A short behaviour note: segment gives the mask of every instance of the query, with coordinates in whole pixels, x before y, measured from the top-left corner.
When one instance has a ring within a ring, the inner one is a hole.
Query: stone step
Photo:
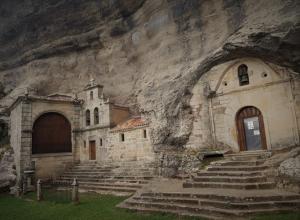
[[[153,167],[141,167],[136,166],[132,167],[119,167],[114,170],[128,171],[132,170],[137,171],[141,170],[142,171],[152,171],[157,169]]]
[[[153,176],[116,176],[112,175],[102,176],[84,176],[68,175],[62,175],[61,178],[65,178],[69,179],[79,178],[96,179],[113,179],[120,180],[124,179],[129,180],[149,180],[153,179]]]
[[[224,157],[241,156],[262,156],[266,158],[271,156],[273,154],[269,151],[263,150],[256,150],[254,151],[242,151],[235,153],[231,153],[227,154],[229,153],[224,154]]]
[[[248,177],[264,175],[262,171],[201,171],[197,173],[197,176],[219,176],[236,177]]]
[[[212,165],[207,167],[207,171],[262,171],[268,168],[268,166],[237,166],[224,166],[226,165],[220,166],[216,166]]]
[[[92,178],[77,178],[78,181],[96,182],[101,183],[110,183],[123,182],[132,183],[141,184],[145,184],[149,183],[149,181],[143,180],[138,180],[122,179],[108,179]],[[61,178],[62,181],[67,181],[72,182],[74,178],[69,178],[69,177],[67,178]]]
[[[271,152],[263,151],[256,152],[256,151],[249,151],[245,152],[242,152],[234,154],[225,154],[224,157],[226,159],[228,159],[236,161],[256,160],[261,159],[265,159],[271,156]]]
[[[243,177],[229,177],[211,176],[204,176],[200,177],[193,177],[193,181],[198,182],[216,182],[233,183],[257,183],[266,182],[267,180],[268,179],[264,176]]]
[[[199,199],[195,198],[190,198],[172,197],[160,197],[142,196],[137,196],[130,198],[133,200],[139,201],[156,202],[173,203],[182,204],[186,204],[199,205]]]
[[[154,209],[158,209],[164,212],[172,212],[170,211],[184,212],[188,214],[189,215],[197,215],[211,216],[213,220],[214,219],[221,219],[224,213],[223,212],[219,213],[218,210],[213,211],[213,208],[209,207],[201,207],[197,205],[188,204],[190,205],[183,204],[179,204],[163,203],[155,202],[137,201],[130,199],[125,201],[125,205],[128,207],[135,208],[143,208]],[[226,211],[225,209],[225,213],[226,215]],[[118,206],[121,207],[123,206]]]
[[[186,199],[178,197],[148,197],[142,196],[144,197],[134,197],[131,199],[138,201],[154,202],[162,203],[181,204],[185,204],[189,205],[190,204],[204,206],[210,206],[219,208],[232,209],[248,209],[271,208],[275,208],[289,207],[300,208],[300,199],[296,200],[286,200],[282,201],[282,200],[277,201],[251,202],[246,201],[248,200],[241,202],[231,202],[225,201],[227,200],[222,201],[207,199]]]
[[[92,169],[102,169],[111,170],[115,169],[126,170],[155,170],[156,168],[152,166],[140,166],[136,165],[126,166],[116,166],[118,165],[112,166],[103,166],[95,164],[90,164],[92,165],[76,165],[72,168],[79,169],[83,168]]]
[[[106,176],[112,176],[112,174],[106,174],[108,175],[102,174],[97,174],[89,175],[85,175],[79,174],[81,175],[77,174],[65,174],[61,177],[77,178],[98,178],[96,179],[102,178]]]
[[[254,202],[236,203],[232,203],[216,201],[208,200],[201,200],[203,201],[199,201],[199,205],[204,206],[210,206],[219,208],[232,209],[246,210],[265,209],[270,209],[279,208],[277,209],[285,208],[289,208],[300,209],[300,200],[295,200],[279,201],[259,202]]]
[[[89,160],[91,161],[82,161],[78,163],[77,164],[77,165],[84,164],[98,164],[98,161],[94,160]]]
[[[164,210],[167,212],[171,211],[169,210],[183,211],[194,214],[198,214],[211,215],[215,217],[223,217],[221,216],[230,217],[241,217],[247,215],[270,213],[275,213],[285,211],[294,211],[298,208],[292,207],[288,207],[290,206],[284,207],[275,208],[273,207],[267,208],[247,209],[227,209],[208,206],[201,205],[194,205],[190,204],[188,205],[184,204],[166,203],[139,201],[135,201],[131,199],[125,201],[125,204],[133,208],[139,207],[146,208],[156,208]]]
[[[222,165],[229,166],[253,166],[262,165],[265,161],[266,160],[261,160],[245,161],[229,161],[223,160],[225,161],[220,161],[212,163],[211,165],[218,166],[224,166]]]
[[[80,186],[79,189],[81,191],[89,191],[96,192],[100,191],[99,192],[103,191],[116,192],[121,192],[132,193],[132,194],[136,192],[137,190],[137,189],[121,187],[107,186]]]
[[[224,218],[219,216],[215,216],[212,214],[207,215],[199,213],[193,213],[183,210],[178,210],[180,211],[174,210],[167,210],[163,208],[150,208],[134,206],[133,207],[130,205],[124,204],[118,205],[119,208],[123,208],[134,211],[148,213],[154,212],[163,213],[170,213],[181,216],[197,217],[205,219],[216,220],[224,220]]]
[[[143,186],[139,184],[123,183],[109,183],[111,184],[107,183],[108,184],[102,183],[86,182],[79,182],[79,187],[111,187],[126,188],[139,189]]]
[[[99,175],[112,174],[112,172],[95,171],[84,171],[86,172],[80,171],[67,171],[63,174],[70,175]]]
[[[108,169],[114,169],[120,167],[116,165],[101,165],[97,163],[93,164],[77,164],[72,167],[94,167]]]
[[[115,165],[114,168],[119,169],[129,169],[127,170],[132,169],[157,169],[157,165],[156,164],[154,165],[137,164],[136,164],[130,164],[126,165]]]
[[[131,171],[133,172],[115,172],[112,174],[117,175],[122,175],[133,176],[137,175],[144,176],[152,176],[154,175],[153,172],[137,172]]]
[[[186,188],[217,188],[236,189],[242,189],[246,190],[259,189],[272,189],[275,187],[275,183],[273,182],[252,183],[227,183],[209,182],[190,182],[188,181],[183,183],[183,187]]]
[[[87,177],[91,177],[98,176],[96,177],[109,176],[121,176],[119,175],[126,176],[150,176],[154,175],[150,172],[145,172],[127,173],[122,173],[104,172],[80,172],[68,171],[64,173],[64,176],[70,176]]]
[[[169,193],[153,193],[151,192],[147,193],[143,193],[139,196],[144,197],[156,197],[167,198],[171,198],[176,197],[174,198],[193,199],[208,199],[220,201],[233,202],[239,203],[247,201],[248,202],[265,202],[274,201],[295,200],[300,200],[300,194],[286,195],[265,195],[271,193],[261,190],[261,195],[257,196],[243,196],[237,195],[239,196],[229,195],[208,194],[186,193],[177,193],[173,192]]]
[[[105,172],[111,172],[114,170],[112,169],[106,169],[94,167],[74,167],[69,170],[71,171],[86,172],[90,171]]]

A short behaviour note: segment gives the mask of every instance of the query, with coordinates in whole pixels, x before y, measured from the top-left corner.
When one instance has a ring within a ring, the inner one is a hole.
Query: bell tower
[[[99,101],[103,96],[103,86],[99,84],[98,85],[92,77],[91,79],[87,85],[84,90],[86,94],[86,98],[85,99],[87,103],[93,102],[95,101]]]

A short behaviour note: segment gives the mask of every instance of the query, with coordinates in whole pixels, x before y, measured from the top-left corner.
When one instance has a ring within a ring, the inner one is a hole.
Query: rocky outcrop
[[[291,178],[295,178],[300,180],[300,155],[298,155],[298,156],[294,158],[290,158],[286,160],[281,163],[279,168],[279,172],[281,175],[285,175]]]
[[[299,145],[294,147],[287,148],[285,149],[277,152],[263,164],[270,167],[270,169],[266,173],[269,177],[270,178],[275,178],[277,187],[291,191],[299,193],[300,191],[299,183],[300,179],[299,172],[300,153],[300,149]]]
[[[20,2],[15,0],[3,0],[0,6],[0,80],[4,86],[3,92],[7,95],[1,100],[1,104],[7,105],[28,86],[43,95],[55,92],[76,92],[82,89],[91,76],[105,86],[105,93],[121,104],[129,105],[134,112],[141,112],[152,120],[152,139],[159,148],[167,146],[181,147],[186,143],[191,132],[193,118],[189,104],[191,94],[190,90],[204,73],[217,64],[240,57],[253,56],[287,67],[299,72],[300,44],[299,1],[293,0],[284,1],[280,0],[269,1],[261,0],[256,1],[248,0],[239,1],[233,0],[127,0],[105,1],[91,0],[45,0]]]
[[[278,186],[282,188],[288,189],[288,190],[300,193],[300,188],[299,184],[300,180],[300,149],[299,146],[297,150],[297,148],[291,151],[294,154],[290,154],[290,157],[281,162],[279,167],[277,171],[278,172],[277,176]]]
[[[0,168],[0,192],[9,189],[9,187],[14,185],[16,178],[16,172],[14,167],[14,163],[13,150],[11,149],[5,150],[1,148],[0,147],[1,152]]]

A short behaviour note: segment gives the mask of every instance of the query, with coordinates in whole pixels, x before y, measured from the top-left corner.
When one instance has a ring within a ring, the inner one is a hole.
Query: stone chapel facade
[[[140,116],[131,116],[129,109],[111,102],[103,93],[103,87],[91,81],[84,89],[80,99],[65,95],[55,94],[45,97],[26,95],[19,97],[10,108],[11,124],[11,144],[14,149],[17,172],[20,179],[24,170],[35,168],[36,176],[40,178],[47,177],[55,178],[76,162],[93,161],[104,164],[119,163],[126,161],[157,161],[149,133],[151,123]],[[242,58],[218,65],[203,75],[192,90],[193,95],[190,101],[194,118],[192,131],[185,147],[201,150],[229,150],[235,152],[250,150],[270,150],[279,149],[290,146],[299,145],[300,109],[300,84],[297,75],[285,68],[282,68],[255,58]]]
[[[149,131],[149,123],[140,116],[134,116],[130,115],[129,108],[117,105],[109,101],[109,99],[104,97],[103,90],[103,86],[96,84],[92,80],[86,87],[81,95],[84,99],[61,94],[53,94],[45,97],[30,95],[21,96],[14,102],[10,108],[11,126],[11,144],[15,153],[16,170],[20,182],[24,172],[34,169],[36,178],[55,178],[62,174],[67,168],[78,162],[91,161],[96,161],[99,163],[113,163],[117,164],[124,161],[154,161],[154,153],[150,144]]]
[[[300,88],[299,77],[294,73],[285,68],[274,65],[255,58],[243,58],[224,63],[216,66],[202,76],[193,89],[193,96],[190,103],[192,107],[195,119],[193,125],[193,130],[186,147],[199,148],[205,148],[226,149],[235,152],[250,150],[274,150],[297,145],[299,144],[300,108],[299,102],[300,94]]]

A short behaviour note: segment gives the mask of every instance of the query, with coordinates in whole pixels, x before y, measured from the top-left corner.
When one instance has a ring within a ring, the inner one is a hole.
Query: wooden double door
[[[238,135],[238,140],[240,148],[241,151],[258,150],[267,149],[266,143],[265,130],[264,125],[263,116],[260,111],[260,110],[254,107],[250,106],[251,107],[246,107],[240,110],[237,115],[236,118],[237,127]]]

